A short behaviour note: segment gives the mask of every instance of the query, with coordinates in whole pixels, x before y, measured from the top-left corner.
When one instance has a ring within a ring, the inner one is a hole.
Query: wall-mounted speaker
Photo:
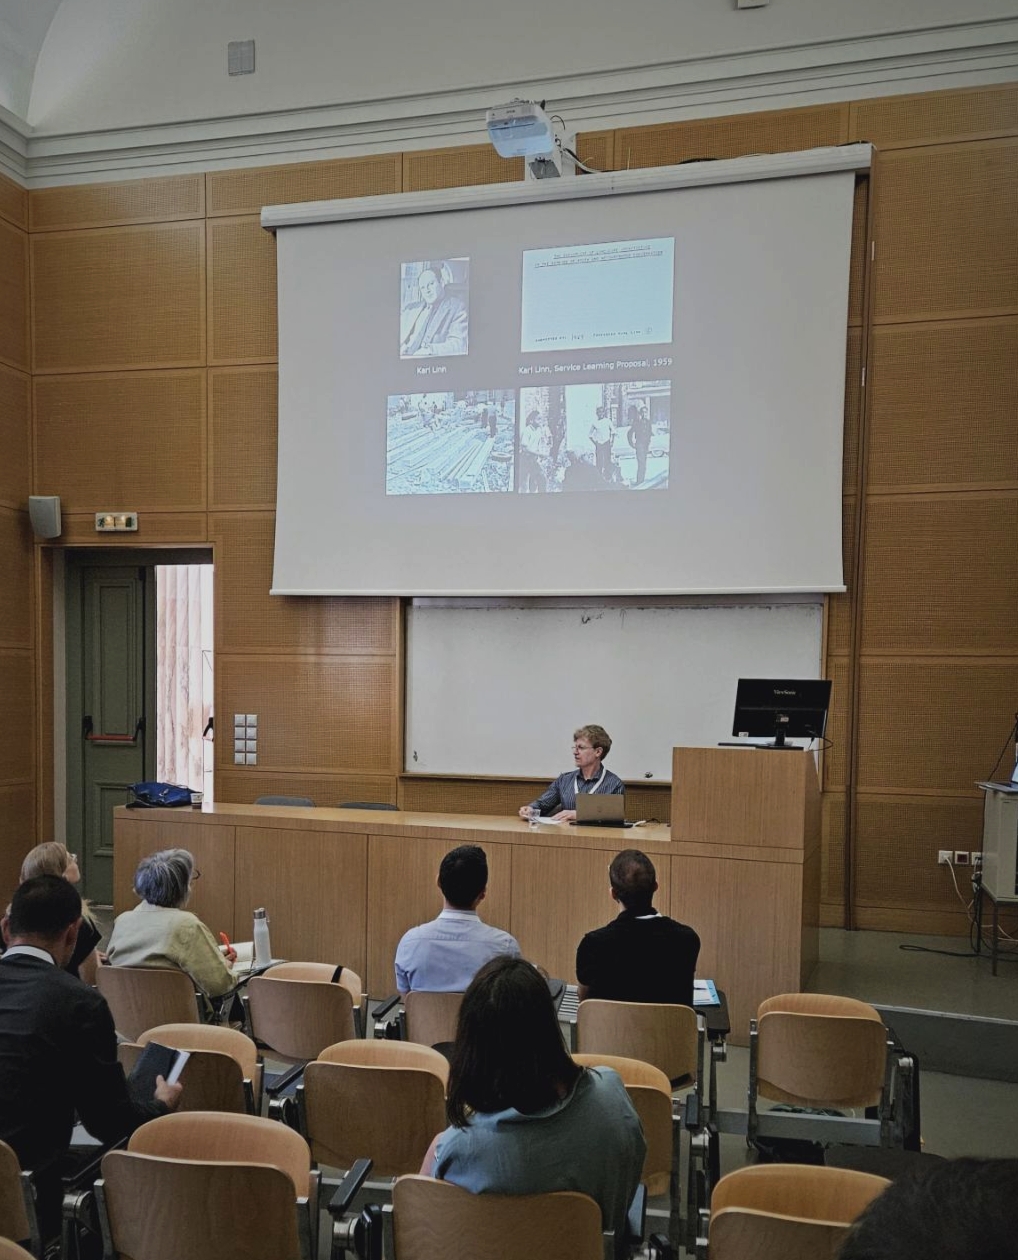
[[[50,539],[58,537],[61,532],[61,509],[59,496],[29,496],[29,514],[34,534],[41,539]]]

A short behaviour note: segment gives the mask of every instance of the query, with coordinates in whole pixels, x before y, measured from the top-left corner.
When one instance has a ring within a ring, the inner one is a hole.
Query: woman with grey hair
[[[114,966],[178,968],[186,972],[200,989],[211,998],[222,996],[235,986],[235,980],[209,929],[192,913],[185,909],[192,885],[200,876],[191,853],[184,849],[169,849],[149,855],[138,864],[133,889],[142,900],[139,905],[117,917],[107,950],[108,960]]]

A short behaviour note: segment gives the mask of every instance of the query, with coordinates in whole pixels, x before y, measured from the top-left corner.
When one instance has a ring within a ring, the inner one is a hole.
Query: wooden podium
[[[734,1044],[747,1044],[749,1023],[764,998],[804,987],[818,959],[820,860],[820,798],[814,755],[798,750],[675,748],[672,757],[672,915],[695,927],[703,942],[697,974],[713,977],[728,996]]]

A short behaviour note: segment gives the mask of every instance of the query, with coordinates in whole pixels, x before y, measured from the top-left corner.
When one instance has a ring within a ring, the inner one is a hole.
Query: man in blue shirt
[[[528,818],[531,809],[536,809],[540,815],[561,822],[574,821],[576,816],[576,797],[578,793],[625,794],[625,788],[621,779],[602,765],[612,746],[612,739],[601,725],[585,725],[574,731],[572,749],[575,769],[558,776],[538,799],[519,809],[520,818]]]
[[[478,845],[462,845],[445,855],[441,864],[437,882],[444,899],[443,909],[436,919],[407,931],[398,945],[395,960],[396,986],[401,995],[411,991],[464,992],[481,966],[498,955],[520,956],[520,950],[515,938],[508,933],[483,923],[477,913],[477,907],[487,894],[488,868],[485,852]]]

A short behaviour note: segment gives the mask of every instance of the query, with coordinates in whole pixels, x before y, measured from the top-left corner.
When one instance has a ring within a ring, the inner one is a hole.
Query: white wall
[[[512,5],[477,4],[475,0],[373,0],[356,4],[322,0],[63,0],[38,59],[27,122],[44,134],[137,125],[431,94],[447,100],[458,91],[479,87],[498,100],[512,84],[540,94],[574,76],[596,75],[602,91],[622,72],[670,64],[681,80],[692,64],[736,54],[760,53],[758,69],[774,68],[781,58],[763,52],[825,45],[826,53],[811,52],[806,59],[840,62],[860,51],[837,43],[1018,16],[1015,0],[777,0],[762,9],[737,11],[732,0],[554,0],[514,0]],[[232,79],[226,73],[226,42],[252,38],[258,42],[256,74]],[[703,63],[696,73],[713,77],[720,67]],[[907,52],[905,41],[891,42],[884,52]]]

